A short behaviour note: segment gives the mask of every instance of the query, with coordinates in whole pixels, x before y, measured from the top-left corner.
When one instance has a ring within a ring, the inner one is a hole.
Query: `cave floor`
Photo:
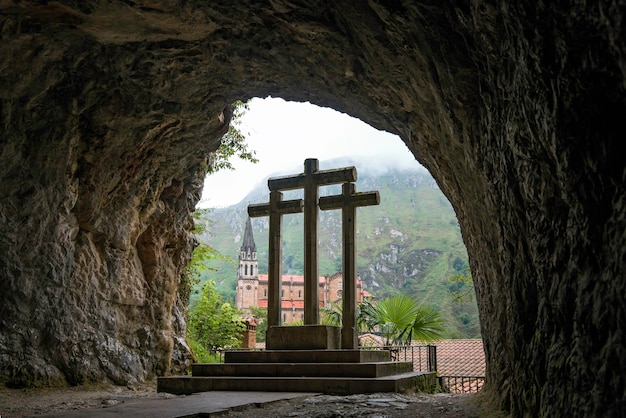
[[[131,388],[105,385],[54,389],[0,389],[0,416],[4,418],[11,417],[19,418],[28,416],[105,418],[110,417],[175,417],[212,416],[245,418],[260,417],[371,417],[383,418],[412,417],[472,417],[485,416],[485,410],[480,406],[476,395],[429,394],[417,393],[386,393],[337,396],[305,393],[265,392],[207,392],[185,396],[180,396],[156,392],[156,384],[143,384]],[[486,414],[496,418],[499,414]]]

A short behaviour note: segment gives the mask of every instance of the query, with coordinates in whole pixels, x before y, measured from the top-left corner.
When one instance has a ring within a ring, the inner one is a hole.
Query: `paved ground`
[[[40,417],[52,418],[63,417],[99,418],[120,418],[143,417],[162,418],[224,415],[232,408],[236,409],[245,408],[254,408],[261,405],[313,395],[306,393],[248,392],[224,392],[214,391],[166,399],[150,399],[127,401],[119,405],[74,411],[65,411],[49,414],[40,415]]]
[[[476,401],[476,395],[427,394],[415,393],[389,393],[337,396],[300,393],[245,392],[209,392],[187,396],[179,396],[156,392],[156,383],[148,383],[132,388],[105,385],[55,389],[0,389],[0,418],[18,418],[36,415],[40,417],[98,418],[121,417],[223,417],[241,418],[276,417],[320,418],[358,417],[379,418],[418,417],[484,417],[485,412]],[[493,418],[501,415],[490,413]]]

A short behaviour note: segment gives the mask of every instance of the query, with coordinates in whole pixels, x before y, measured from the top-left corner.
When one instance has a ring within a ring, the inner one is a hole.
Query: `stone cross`
[[[341,349],[356,349],[358,345],[358,331],[356,321],[357,293],[356,280],[356,244],[355,240],[356,232],[356,208],[362,206],[379,205],[380,199],[378,191],[359,193],[355,193],[355,185],[351,183],[344,183],[342,187],[342,195],[323,197],[319,199],[319,206],[321,210],[342,209],[343,273],[342,310]]]
[[[318,215],[319,187],[322,186],[356,181],[357,174],[355,167],[319,171],[318,159],[306,159],[304,163],[304,173],[297,175],[271,178],[267,181],[270,192],[304,188],[304,310],[304,325],[317,325],[319,321],[319,297],[318,244]]]
[[[268,328],[272,326],[279,326],[281,322],[281,280],[282,250],[281,246],[282,238],[282,215],[303,212],[303,199],[282,201],[282,193],[278,191],[272,191],[270,194],[270,201],[266,204],[252,204],[248,206],[248,213],[250,217],[269,216],[269,246],[268,250],[269,254],[268,269]]]

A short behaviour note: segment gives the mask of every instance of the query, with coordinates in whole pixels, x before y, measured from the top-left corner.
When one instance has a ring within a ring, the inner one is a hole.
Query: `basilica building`
[[[245,229],[243,241],[239,254],[238,261],[236,299],[236,307],[243,311],[249,311],[250,307],[268,308],[268,275],[259,273],[256,247],[253,236],[250,218],[248,218]],[[304,320],[304,277],[295,275],[283,275],[281,286],[281,319],[283,324]],[[343,276],[340,272],[330,276],[326,275],[319,277],[319,300],[320,306],[331,307],[332,304],[341,304]],[[371,298],[371,294],[365,290],[361,279],[357,277],[357,303],[361,303],[366,298]]]

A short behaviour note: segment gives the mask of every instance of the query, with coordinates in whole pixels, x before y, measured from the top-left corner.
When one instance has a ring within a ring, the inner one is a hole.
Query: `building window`
[[[250,267],[250,275],[254,275],[254,267],[252,264]]]
[[[286,320],[286,314],[283,314],[283,321],[285,324]]]
[[[281,290],[281,297],[284,298],[284,290]]]
[[[302,291],[300,290],[298,290],[298,298],[301,298],[302,297],[302,293],[301,295]]]
[[[252,287],[250,287],[252,286],[248,284],[246,287],[246,290],[250,291]]]
[[[245,265],[245,271],[244,275],[248,275],[248,265]]]
[[[263,295],[266,299],[267,295],[267,289],[264,289],[263,291]]]

